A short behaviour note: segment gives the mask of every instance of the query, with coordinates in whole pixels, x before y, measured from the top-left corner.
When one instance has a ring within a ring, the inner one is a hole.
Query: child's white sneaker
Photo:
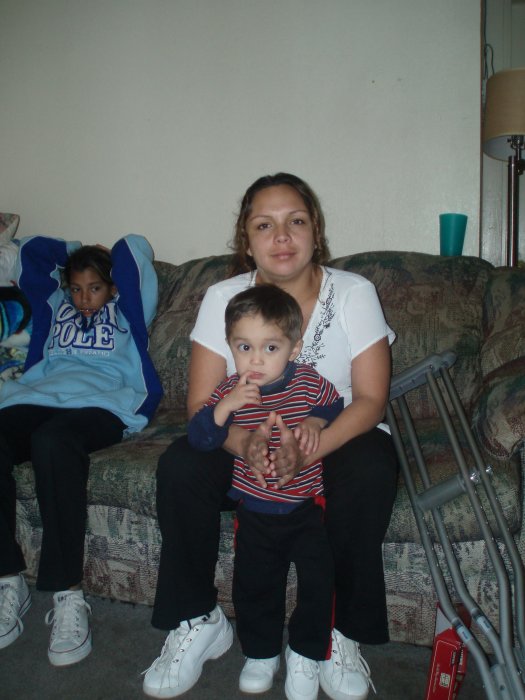
[[[48,651],[48,658],[53,666],[63,666],[76,663],[88,656],[92,649],[92,639],[88,616],[91,612],[91,606],[85,601],[83,590],[67,590],[53,594],[54,608],[48,612],[45,618],[46,625],[53,624]]]
[[[280,660],[280,656],[270,658],[256,659],[247,657],[239,678],[239,688],[242,692],[255,694],[267,692],[272,686],[274,677],[279,668]]]
[[[23,631],[24,627],[21,618],[27,611],[31,604],[31,596],[26,581],[22,574],[3,578],[0,579],[0,649],[6,647],[16,640]]]
[[[318,695],[319,685],[319,665],[316,661],[300,655],[295,652],[288,646],[285,653],[287,667],[287,671],[285,685],[285,693],[288,700],[316,700]]]

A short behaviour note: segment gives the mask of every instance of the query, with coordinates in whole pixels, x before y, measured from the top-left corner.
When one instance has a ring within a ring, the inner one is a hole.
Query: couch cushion
[[[88,505],[124,509],[141,516],[156,517],[155,499],[156,481],[155,474],[159,457],[174,439],[186,431],[181,415],[161,410],[146,429],[119,444],[92,454],[88,490]],[[457,468],[448,443],[438,419],[428,419],[416,422],[416,429],[423,448],[423,452],[432,483],[436,483],[457,473]],[[521,521],[521,489],[519,465],[516,460],[494,463],[494,484],[511,532],[518,531]],[[385,542],[419,542],[420,537],[404,483],[401,477],[392,517]],[[479,538],[480,530],[465,495],[443,506],[443,517],[450,530],[450,536],[453,541],[471,541]],[[29,462],[15,468],[18,498],[23,501],[36,499],[33,471]],[[414,476],[417,469],[412,465]]]
[[[369,279],[376,285],[388,323],[399,335],[392,349],[394,373],[401,372],[430,355],[452,349],[459,356],[451,374],[467,411],[481,384],[480,350],[483,336],[482,316],[484,295],[488,280],[494,268],[490,263],[474,257],[444,257],[420,253],[387,251],[365,253],[339,258],[332,262],[333,266],[360,274]],[[436,414],[433,404],[429,401],[427,392],[423,389],[411,391],[407,398],[413,417],[429,417]]]
[[[137,514],[156,517],[155,497],[156,481],[155,477],[158,459],[172,441],[185,431],[184,417],[178,413],[160,409],[152,421],[142,432],[134,434],[117,445],[92,453],[88,485],[88,505],[100,505],[128,509]],[[17,498],[24,501],[36,498],[33,471],[30,462],[15,467],[14,471],[17,487]]]

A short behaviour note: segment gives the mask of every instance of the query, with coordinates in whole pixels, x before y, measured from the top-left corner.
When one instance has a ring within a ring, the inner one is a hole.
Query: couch
[[[392,349],[394,374],[431,354],[451,349],[459,356],[451,372],[486,460],[492,464],[496,489],[522,556],[525,552],[525,533],[523,489],[525,414],[525,270],[493,267],[490,263],[474,257],[442,257],[420,253],[388,251],[352,255],[332,260],[331,265],[363,275],[375,282],[387,319],[398,335]],[[190,345],[188,337],[206,288],[226,275],[230,259],[228,255],[202,258],[177,265],[155,262],[161,286],[158,312],[150,332],[150,350],[166,393],[153,421],[141,434],[92,455],[89,483],[84,585],[89,594],[149,605],[153,603],[161,542],[155,511],[156,461],[168,444],[185,430],[185,406]],[[406,491],[401,478],[393,513],[384,544],[385,575],[391,639],[421,645],[432,645],[436,596]],[[495,623],[497,610],[497,590],[485,546],[465,499],[460,498],[445,506],[445,519],[451,526],[456,551],[469,588]],[[26,557],[30,579],[36,575],[41,533],[32,469],[28,463],[16,466],[18,535]],[[408,394],[409,405],[422,434],[433,480],[444,478],[455,469],[438,426],[434,410],[423,387]],[[233,616],[230,592],[233,550],[233,521],[230,512],[222,515],[222,531],[216,577],[219,599],[227,614]],[[291,571],[288,590],[289,606],[294,598],[294,577]]]

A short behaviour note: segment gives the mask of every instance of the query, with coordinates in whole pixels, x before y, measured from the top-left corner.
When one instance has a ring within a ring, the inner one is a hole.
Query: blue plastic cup
[[[458,256],[462,254],[467,221],[467,215],[456,213],[444,213],[439,215],[440,229],[440,254],[443,256]]]

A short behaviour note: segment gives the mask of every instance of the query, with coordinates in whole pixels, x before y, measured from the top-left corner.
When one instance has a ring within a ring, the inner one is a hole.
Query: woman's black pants
[[[325,521],[335,565],[335,627],[345,636],[363,644],[376,644],[388,641],[388,629],[382,553],[382,544],[388,525],[396,493],[398,465],[394,447],[390,435],[377,428],[350,441],[323,460],[326,504]],[[181,621],[205,614],[216,606],[217,590],[214,585],[215,567],[218,559],[221,510],[235,508],[235,503],[225,496],[231,484],[233,456],[221,449],[210,452],[201,452],[191,448],[185,436],[172,443],[160,459],[157,472],[157,509],[162,538],[162,546],[157,588],[152,624],[160,629],[169,630],[178,627]]]

